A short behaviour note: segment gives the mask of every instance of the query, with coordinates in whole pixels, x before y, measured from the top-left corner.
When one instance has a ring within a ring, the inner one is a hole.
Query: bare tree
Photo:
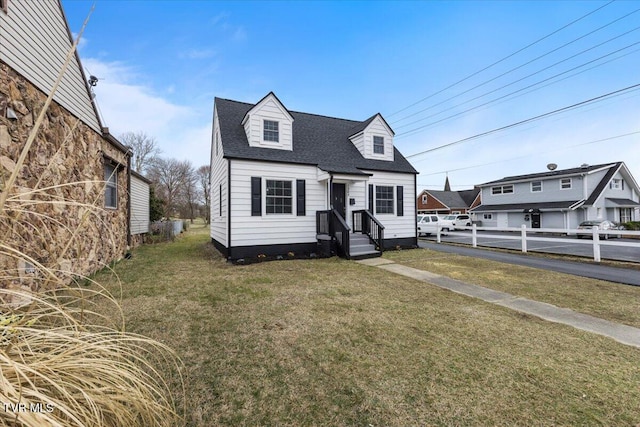
[[[165,214],[169,216],[175,215],[185,194],[185,186],[188,179],[189,170],[194,170],[189,161],[179,161],[175,159],[165,159],[158,156],[152,163],[148,171],[148,178],[153,182],[157,195],[165,201],[166,210]]]
[[[161,152],[154,137],[150,137],[145,133],[141,131],[137,132],[127,132],[119,136],[123,144],[132,148],[133,152],[133,163],[132,167],[136,172],[141,173],[146,172],[151,165]]]
[[[181,163],[182,164],[184,179],[182,196],[183,195],[184,204],[188,212],[188,216],[192,223],[196,215],[195,211],[197,206],[199,197],[197,185],[198,177],[191,163],[187,161]]]
[[[202,199],[201,199],[204,203],[205,210],[204,214],[205,218],[205,221],[208,225],[210,222],[210,215],[211,209],[210,192],[211,188],[210,179],[210,165],[203,165],[196,170],[197,180],[198,178],[199,189],[201,192]]]

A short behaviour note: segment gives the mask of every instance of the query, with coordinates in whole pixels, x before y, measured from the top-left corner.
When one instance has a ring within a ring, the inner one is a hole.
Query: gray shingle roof
[[[364,123],[373,119],[370,118],[362,122],[298,112],[288,111],[293,117],[293,150],[281,150],[249,146],[244,128],[241,123],[244,116],[255,105],[221,98],[215,98],[215,107],[219,121],[224,157],[240,159],[316,165],[326,171],[336,173],[363,174],[362,170],[373,170],[416,174],[417,172],[398,150],[394,148],[394,162],[388,161],[365,159],[348,137],[365,127]]]
[[[588,172],[608,166],[619,166],[622,162],[614,163],[610,163],[595,165],[591,165],[587,166],[560,170],[548,171],[540,173],[521,175],[511,176],[481,184],[483,186],[509,182],[549,177],[556,177],[568,175],[576,175],[582,173]]]
[[[458,192],[455,191],[427,190],[428,194],[434,197],[438,200],[443,204],[449,208],[455,208],[470,207],[463,199]]]

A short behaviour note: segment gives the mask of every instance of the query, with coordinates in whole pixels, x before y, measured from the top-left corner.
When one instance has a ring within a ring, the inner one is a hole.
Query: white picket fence
[[[566,229],[558,229],[528,228],[523,224],[521,228],[513,227],[502,228],[488,227],[478,227],[475,223],[470,227],[457,227],[457,230],[471,230],[472,247],[478,247],[478,231],[511,232],[503,234],[480,234],[484,238],[489,238],[511,240],[520,240],[521,244],[521,251],[525,253],[528,251],[527,241],[552,242],[566,242],[580,245],[592,245],[593,249],[593,259],[597,262],[601,261],[600,249],[602,245],[626,247],[640,247],[640,240],[631,242],[625,241],[615,241],[611,239],[623,236],[640,236],[640,231],[620,230],[600,230],[596,227],[590,230]],[[535,235],[544,233],[563,234],[569,236],[583,235],[591,240],[566,237],[538,237]],[[439,226],[437,233],[437,242],[441,244],[441,238],[442,234]],[[457,233],[449,231],[446,235],[464,235],[461,233]],[[603,238],[604,235],[609,236],[608,240]],[[465,232],[464,236],[469,236]]]

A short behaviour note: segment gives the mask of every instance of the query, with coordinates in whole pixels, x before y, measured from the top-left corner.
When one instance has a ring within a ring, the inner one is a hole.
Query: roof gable
[[[248,119],[251,114],[259,110],[266,104],[270,101],[274,101],[283,114],[287,116],[290,121],[293,121],[294,119],[290,112],[285,108],[283,103],[279,100],[273,91],[271,91],[264,97],[259,101],[247,112],[243,118],[241,123],[244,125]]]
[[[349,138],[358,126],[363,126],[362,122],[307,113],[290,111],[293,122],[292,134],[293,138],[293,150],[274,150],[266,148],[249,146],[242,122],[249,111],[254,108],[254,104],[219,98],[215,98],[215,109],[218,115],[219,128],[225,157],[229,158],[315,165],[326,171],[334,173],[353,173],[361,171],[384,171],[416,174],[417,172],[398,150],[394,148],[394,161],[365,159]]]

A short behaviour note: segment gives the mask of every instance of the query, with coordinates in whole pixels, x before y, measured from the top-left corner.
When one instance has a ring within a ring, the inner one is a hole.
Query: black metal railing
[[[318,235],[328,235],[335,239],[337,248],[339,255],[343,256],[348,259],[350,258],[350,234],[351,230],[345,220],[336,209],[330,210],[316,211],[316,231]]]
[[[323,235],[330,236],[332,235],[331,230],[331,218],[332,210],[324,210],[322,211],[316,211],[316,231],[318,235]]]
[[[367,210],[358,210],[352,212],[352,220],[354,232],[360,232],[367,235],[375,244],[380,252],[383,250],[384,231],[384,226]]]

